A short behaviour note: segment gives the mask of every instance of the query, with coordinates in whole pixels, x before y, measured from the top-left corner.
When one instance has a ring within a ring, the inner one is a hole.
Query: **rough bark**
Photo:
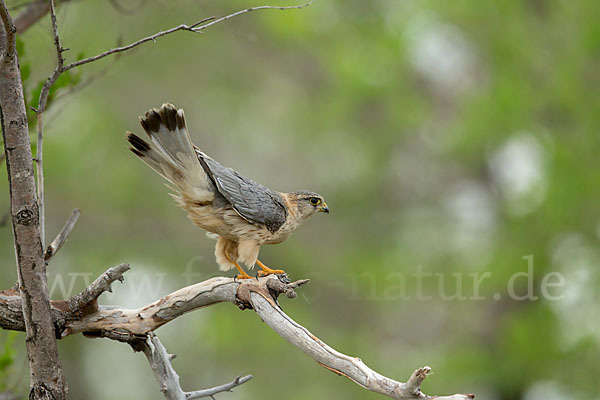
[[[16,28],[3,0],[0,4],[0,12],[5,33],[5,42],[1,44],[0,75],[0,97],[1,119],[10,192],[11,212],[20,293],[25,326],[27,331],[26,344],[29,362],[31,383],[30,399],[66,399],[67,388],[58,355],[48,294],[46,276],[46,265],[44,261],[42,243],[40,238],[39,209],[36,197],[32,158],[24,98],[15,40]]]

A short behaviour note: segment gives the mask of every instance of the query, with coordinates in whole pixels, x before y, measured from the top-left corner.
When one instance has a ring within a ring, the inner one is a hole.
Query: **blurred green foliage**
[[[0,391],[4,391],[8,390],[10,385],[9,383],[11,379],[14,375],[14,371],[10,370],[15,361],[16,351],[14,347],[14,342],[17,335],[15,332],[2,332],[3,346],[2,351],[0,354]]]
[[[193,141],[219,161],[264,184],[283,191],[311,189],[324,195],[333,213],[328,217],[314,217],[284,244],[263,248],[261,257],[269,266],[285,268],[294,278],[310,277],[312,282],[294,301],[282,301],[285,311],[339,351],[357,355],[380,373],[404,381],[417,366],[431,365],[436,373],[422,385],[426,393],[475,392],[478,398],[494,400],[590,399],[600,394],[599,302],[600,178],[600,72],[600,4],[597,0],[421,1],[317,1],[304,10],[255,12],[214,27],[199,36],[184,31],[149,43],[125,55],[81,67],[55,86],[54,99],[45,118],[45,163],[48,241],[76,206],[83,212],[70,240],[49,266],[49,283],[55,299],[78,290],[109,266],[126,261],[133,265],[124,284],[102,298],[103,303],[136,307],[186,284],[219,275],[213,259],[213,244],[173,205],[159,177],[128,153],[123,132],[141,132],[135,117],[167,100],[185,109]],[[180,356],[174,361],[186,390],[222,383],[241,373],[252,373],[256,379],[219,399],[380,398],[325,370],[284,342],[251,313],[220,305],[192,313],[157,331],[169,351]],[[59,9],[60,31],[68,62],[181,24],[255,5],[248,1],[185,1],[119,2],[135,11],[131,16],[103,2],[71,1]],[[145,360],[120,344],[76,336],[58,343],[74,399],[161,399]],[[48,20],[41,22],[19,38],[20,60],[29,104],[36,106],[40,86],[53,70],[55,59]],[[534,300],[517,300],[508,296],[511,277],[516,295],[527,293],[529,281],[513,274],[528,271],[528,255],[533,255],[532,283]],[[4,225],[0,250],[7,260],[13,260],[11,228]],[[18,364],[27,362],[21,333],[12,344]],[[15,282],[15,270],[8,261],[0,276],[4,288]],[[564,285],[541,290],[547,275],[561,273]],[[2,179],[0,209],[8,210],[8,184]],[[459,292],[468,298],[443,300]]]

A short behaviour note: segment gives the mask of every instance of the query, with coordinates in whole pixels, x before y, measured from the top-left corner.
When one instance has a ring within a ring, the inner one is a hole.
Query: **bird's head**
[[[291,206],[294,207],[295,216],[297,220],[303,220],[318,212],[329,213],[329,209],[322,196],[316,193],[308,191],[300,191],[296,192],[290,193],[287,196]]]

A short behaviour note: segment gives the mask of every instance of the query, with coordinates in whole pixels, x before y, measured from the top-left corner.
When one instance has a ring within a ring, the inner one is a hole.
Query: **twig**
[[[184,30],[192,32],[199,33],[209,27],[216,24],[237,16],[257,10],[272,9],[284,10],[293,9],[297,9],[305,7],[311,4],[311,2],[301,5],[283,7],[275,6],[265,6],[253,7],[239,11],[217,19],[216,19],[203,25],[200,25],[207,21],[204,19],[190,26],[183,24],[164,31],[159,32],[150,36],[141,39],[127,45],[114,48],[94,56],[83,59],[69,64],[64,67],[64,71],[99,60],[109,55],[129,50],[142,44],[152,41],[156,41],[157,38],[179,31]]]
[[[210,388],[186,393],[186,399],[189,400],[207,397],[211,397],[219,393],[227,391],[232,391],[232,389],[252,379],[254,377],[251,375],[247,375],[243,377],[239,376],[232,381],[228,383]]]
[[[10,15],[9,11],[4,1],[0,1],[0,17],[3,23],[3,26],[6,33],[6,45],[5,52],[8,57],[13,57],[14,53],[15,55],[16,43],[15,37],[16,31],[16,27],[13,20]]]
[[[40,232],[41,240],[43,246],[45,243],[45,212],[44,189],[43,160],[43,114],[45,110],[51,86],[55,83],[58,78],[64,71],[64,59],[62,55],[63,51],[60,40],[58,29],[54,0],[49,0],[49,10],[51,18],[53,38],[57,57],[57,64],[51,76],[46,81],[41,90],[37,110],[37,135],[36,156],[35,161],[36,165],[37,189],[39,208]]]
[[[81,315],[90,314],[98,310],[97,300],[100,295],[105,292],[112,292],[111,288],[111,284],[116,281],[124,282],[123,274],[130,269],[129,263],[128,265],[123,263],[109,269],[101,275],[85,289],[80,293],[72,297],[68,301],[68,308],[70,313]]]
[[[145,340],[136,343],[132,345],[136,351],[143,351],[147,358],[154,373],[156,379],[166,400],[185,400],[196,399],[204,397],[211,397],[221,392],[228,391],[252,379],[251,375],[241,377],[239,376],[231,382],[211,388],[190,392],[184,392],[180,385],[178,375],[172,366],[172,359],[176,357],[168,353],[166,349],[154,333],[149,333]]]
[[[162,31],[148,37],[146,37],[137,41],[127,45],[114,48],[99,54],[95,56],[90,57],[71,63],[65,66],[64,71],[69,70],[76,67],[96,61],[101,59],[109,55],[126,51],[138,46],[142,44],[150,41],[154,41],[158,38],[181,30],[191,30],[191,28],[184,24],[178,26],[165,31]]]
[[[200,26],[196,26],[199,24],[192,25],[192,31],[199,32],[211,26],[243,14],[258,10],[270,9],[283,10],[295,9],[299,9],[307,7],[312,4],[312,1],[301,5],[287,6],[263,6],[253,7],[216,19],[215,20]]]
[[[59,251],[68,238],[74,227],[80,215],[80,209],[74,209],[71,215],[66,222],[56,237],[51,243],[46,250],[44,256],[45,261],[49,262],[54,255]]]

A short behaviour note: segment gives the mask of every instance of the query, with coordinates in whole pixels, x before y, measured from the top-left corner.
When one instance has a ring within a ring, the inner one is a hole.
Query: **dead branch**
[[[227,392],[231,392],[233,388],[245,383],[254,377],[251,375],[247,375],[243,377],[239,376],[232,381],[228,383],[210,388],[186,393],[186,399],[190,400],[195,399],[207,397],[215,398],[213,396],[219,393],[227,391]]]
[[[162,393],[167,400],[187,400],[196,399],[204,397],[211,397],[221,392],[228,391],[252,379],[251,375],[237,378],[231,382],[211,388],[190,392],[184,392],[180,385],[178,375],[172,366],[172,361],[176,356],[169,354],[158,338],[154,333],[149,333],[146,339],[138,344],[134,345],[134,350],[144,352],[153,371]]]
[[[84,307],[90,302],[81,302],[83,312],[78,315],[71,313],[63,313],[60,321],[55,324],[62,337],[81,332],[89,336],[106,337],[135,345],[143,342],[149,345],[147,341],[148,335],[161,326],[188,312],[221,302],[230,302],[242,309],[253,309],[266,324],[283,338],[329,370],[346,377],[363,387],[391,398],[403,400],[431,399],[446,400],[464,400],[473,399],[474,395],[461,395],[430,397],[421,392],[420,385],[431,371],[428,366],[416,370],[406,383],[393,380],[373,371],[358,358],[345,355],[333,349],[287,315],[277,303],[278,296],[283,294],[290,298],[296,297],[295,289],[309,281],[307,279],[290,283],[286,276],[270,276],[248,280],[238,280],[222,277],[213,278],[178,290],[138,309],[127,309],[103,306],[92,309]],[[6,329],[14,329],[6,322],[14,318],[15,303],[18,297],[9,302],[10,293],[0,294],[0,326]],[[111,285],[95,283],[104,280],[99,277],[88,289],[90,293],[87,299],[95,299]],[[171,375],[169,386],[173,384],[174,375],[162,364],[159,382]],[[112,282],[118,279],[116,274],[109,274],[110,270],[103,275],[109,275],[107,282]],[[170,399],[179,399],[179,397],[166,397]],[[53,303],[56,307],[65,305]]]
[[[248,297],[243,300],[250,303],[262,320],[287,341],[301,350],[327,369],[339,375],[344,376],[366,389],[379,393],[391,398],[404,400],[429,399],[464,400],[473,399],[474,395],[465,395],[459,394],[451,396],[428,396],[421,392],[420,385],[431,371],[431,367],[424,367],[416,370],[406,384],[386,377],[374,371],[365,365],[360,358],[347,356],[333,349],[287,315],[276,304],[271,296],[267,296],[263,290],[251,290]]]
[[[128,264],[120,264],[111,268],[100,276],[85,289],[80,293],[72,297],[68,301],[69,311],[74,314],[79,315],[87,315],[98,310],[97,300],[100,295],[105,292],[112,292],[111,288],[111,284],[116,281],[124,282],[123,274],[131,268]]]
[[[80,209],[74,209],[71,215],[62,228],[56,237],[51,243],[46,250],[44,256],[45,261],[48,263],[51,259],[62,247],[68,238],[74,227],[80,215]]]
[[[190,26],[183,24],[172,28],[165,31],[161,31],[150,36],[141,39],[127,45],[111,49],[95,56],[89,57],[69,64],[64,67],[64,71],[99,60],[109,55],[130,50],[140,45],[151,41],[154,42],[160,37],[182,30],[196,33],[200,33],[207,28],[214,25],[225,21],[237,16],[258,10],[274,9],[279,10],[299,9],[309,6],[311,2],[301,5],[281,7],[279,6],[265,6],[253,7],[236,12],[219,18],[211,17],[203,19]]]
[[[111,284],[116,281],[123,281],[123,274],[130,269],[129,264],[121,264],[110,268],[100,276],[85,289],[80,293],[75,295],[67,300],[55,300],[51,301],[51,306],[52,318],[57,338],[63,337],[66,329],[65,326],[66,321],[83,318],[84,316],[98,311],[97,299],[102,293],[111,291]],[[0,291],[0,327],[7,330],[26,331],[25,326],[20,295],[18,288],[11,289]]]
[[[45,213],[44,190],[43,157],[43,114],[45,110],[51,86],[55,83],[64,70],[64,59],[62,55],[63,51],[59,37],[54,0],[49,0],[49,8],[51,19],[54,45],[56,50],[57,64],[51,76],[46,81],[41,90],[37,110],[37,135],[36,158],[37,191],[39,207],[40,231],[42,245],[45,245]]]
[[[169,354],[158,338],[154,333],[148,333],[146,341],[140,341],[139,348],[134,348],[134,350],[143,351],[149,363],[165,399],[170,400],[186,400],[185,393],[182,389],[179,382],[179,376],[172,366],[172,360],[173,356]]]
[[[145,306],[137,309],[126,309],[100,306],[97,312],[87,315],[80,319],[66,322],[63,336],[81,332],[88,334],[104,336],[108,334],[117,335],[124,341],[128,342],[144,336],[150,332],[190,311],[220,302],[229,302],[236,303],[236,291],[240,283],[230,278],[218,277],[180,289]]]

